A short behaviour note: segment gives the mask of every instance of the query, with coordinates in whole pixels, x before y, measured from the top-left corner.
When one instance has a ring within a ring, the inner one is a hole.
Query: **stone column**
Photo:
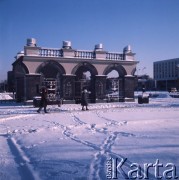
[[[15,80],[15,87],[16,91],[15,89],[16,93],[16,101],[19,102],[23,102],[24,100],[24,77],[17,77]]]
[[[63,88],[62,96],[64,101],[62,102],[67,103],[75,103],[75,79],[76,75],[62,75],[62,84],[61,84]]]
[[[42,75],[38,74],[26,74],[24,77],[24,101],[31,100],[32,100],[34,96],[39,96],[39,92],[40,80],[40,76]]]
[[[106,102],[106,80],[107,76],[103,75],[96,75],[95,78],[95,96],[96,102]]]
[[[124,102],[125,100],[125,90],[124,81],[124,77],[119,77],[119,90],[118,88],[119,92],[119,102]]]
[[[124,80],[125,82],[124,81],[125,86],[124,91],[125,97],[125,101],[134,101],[134,91],[136,84],[135,77],[131,75],[131,76],[126,75]]]

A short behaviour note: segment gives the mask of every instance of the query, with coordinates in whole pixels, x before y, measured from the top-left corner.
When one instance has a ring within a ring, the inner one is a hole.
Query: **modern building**
[[[165,60],[154,62],[153,66],[154,74],[154,78],[156,82],[156,88],[159,90],[165,90],[169,91],[171,88],[175,88],[179,89],[179,58],[174,58],[176,59],[171,59]]]
[[[3,92],[7,92],[8,90],[8,85],[6,84],[8,84],[6,80],[5,81],[1,81],[0,84],[0,93]]]
[[[87,87],[90,92],[89,98],[90,102],[104,102],[106,97],[106,84],[108,75],[112,70],[116,70],[118,73],[117,81],[118,95],[119,93],[118,101],[134,101],[134,89],[136,85],[136,79],[134,75],[138,61],[134,60],[135,53],[133,53],[130,46],[126,46],[121,53],[109,52],[104,50],[102,44],[96,44],[94,50],[79,50],[73,49],[70,41],[63,41],[62,48],[46,48],[37,46],[36,39],[31,38],[27,40],[26,46],[24,46],[24,50],[17,54],[15,61],[12,65],[13,79],[14,85],[10,85],[15,88],[17,101],[23,101],[32,100],[34,96],[37,96],[40,88],[46,83],[53,91],[50,92],[52,96],[54,92],[59,94],[66,103],[73,103],[78,102],[78,100],[81,96],[82,87]]]

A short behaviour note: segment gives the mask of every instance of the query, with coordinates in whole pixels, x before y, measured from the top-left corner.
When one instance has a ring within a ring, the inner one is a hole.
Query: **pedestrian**
[[[85,109],[84,107],[86,107],[86,110],[90,110],[88,108],[88,95],[89,93],[86,88],[83,88],[82,94],[81,97],[81,104],[83,112]]]
[[[44,108],[44,112],[47,113],[46,106],[47,108],[47,89],[46,88],[42,88],[41,97],[40,106],[38,110],[37,111],[39,114],[41,110],[43,108]]]

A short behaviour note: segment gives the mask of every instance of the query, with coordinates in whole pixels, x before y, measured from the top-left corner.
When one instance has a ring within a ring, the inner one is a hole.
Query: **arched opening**
[[[65,71],[63,67],[58,63],[54,61],[47,61],[43,63],[37,68],[36,73],[38,73],[43,74],[45,78],[57,78],[57,76],[64,74],[65,74]]]
[[[108,101],[124,101],[124,76],[126,75],[126,71],[125,70],[121,65],[114,64],[109,66],[105,69],[104,73],[107,77],[106,82],[106,94]]]
[[[112,94],[117,93],[118,93],[119,89],[119,75],[117,71],[115,70],[113,70],[107,74],[106,90],[107,93],[111,94],[114,93]]]
[[[81,97],[81,93],[84,87],[90,92],[89,97],[89,101],[92,102],[94,101],[95,97],[95,76],[97,75],[97,71],[95,67],[89,63],[80,63],[82,64],[78,64],[72,71],[72,73],[76,75],[75,80],[75,98],[77,103],[80,102]]]
[[[19,77],[23,77],[26,75],[24,74],[29,74],[29,71],[27,67],[24,63],[19,63],[15,65],[14,64],[13,70],[16,78]]]
[[[91,80],[92,73],[88,68],[81,66],[83,67],[81,67],[77,70],[75,74],[76,76],[76,80],[80,80],[87,81]]]
[[[42,87],[46,87],[48,91],[48,96],[49,100],[53,101],[62,96],[63,92],[62,79],[62,75],[65,74],[65,71],[63,67],[58,63],[54,61],[47,61],[43,63],[37,68],[36,73],[41,74],[39,88],[38,86],[39,92]]]
[[[25,81],[26,83],[26,75],[30,74],[29,73],[29,71],[26,65],[22,62],[19,62],[13,65],[14,79],[13,83],[12,83],[14,88],[16,92],[16,100],[17,102],[21,102],[25,100],[26,98],[25,91],[26,85]]]

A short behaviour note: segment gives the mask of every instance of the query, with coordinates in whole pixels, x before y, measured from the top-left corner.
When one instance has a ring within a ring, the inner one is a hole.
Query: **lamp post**
[[[138,95],[139,82],[139,77],[138,79],[140,69],[141,68],[137,69],[136,68],[137,76],[137,93]]]

